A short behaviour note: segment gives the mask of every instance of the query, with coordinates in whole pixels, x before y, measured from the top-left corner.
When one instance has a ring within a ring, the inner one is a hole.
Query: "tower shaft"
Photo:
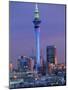
[[[38,29],[35,29],[35,34],[36,40],[35,38],[36,42],[36,68],[37,72],[40,66],[40,28],[36,28]]]

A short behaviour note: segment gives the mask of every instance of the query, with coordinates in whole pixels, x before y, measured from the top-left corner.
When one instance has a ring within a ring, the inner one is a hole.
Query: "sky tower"
[[[41,21],[39,15],[38,5],[36,3],[35,8],[34,17],[33,24],[34,22],[35,35],[36,48],[36,71],[39,71],[40,65],[40,25]]]

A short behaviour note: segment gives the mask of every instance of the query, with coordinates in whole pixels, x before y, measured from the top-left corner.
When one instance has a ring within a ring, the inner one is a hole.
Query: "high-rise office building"
[[[57,64],[57,60],[56,51],[56,46],[47,46],[47,50],[46,48],[47,55],[46,53],[47,57],[47,62],[55,64]]]
[[[22,72],[26,71],[24,72],[31,71],[33,72],[34,68],[34,62],[33,58],[25,56],[20,56],[18,60],[17,61],[18,71],[24,71]]]
[[[30,71],[33,72],[34,70],[34,59],[30,57],[29,56],[28,62],[28,66]]]
[[[47,72],[51,72],[52,68],[53,70],[54,65],[57,65],[57,57],[56,53],[57,55],[56,50],[56,46],[52,45],[53,46],[47,46],[46,51],[47,60],[46,65],[46,70]]]
[[[26,57],[25,59],[22,55],[17,61],[18,70],[21,71],[25,72],[29,69],[28,66],[28,61]]]

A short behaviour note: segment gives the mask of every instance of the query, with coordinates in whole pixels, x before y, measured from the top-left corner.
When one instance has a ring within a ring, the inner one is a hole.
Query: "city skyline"
[[[34,34],[33,23],[32,23],[34,15],[35,3],[27,3],[23,2],[25,3],[17,2],[10,2],[10,9],[9,7],[10,11],[10,37],[9,35],[10,39],[9,38],[10,46],[10,61],[14,62],[15,63],[18,58],[18,56],[24,55],[29,56],[30,56],[32,52],[32,49],[36,48],[35,47],[34,42],[35,44],[34,38]],[[40,37],[41,39],[40,41],[41,47],[43,51],[43,54],[46,60],[46,51],[45,53],[46,46],[51,45],[55,45],[57,49],[58,62],[61,63],[65,63],[65,5],[58,5],[58,6],[57,8],[57,4],[43,4],[39,3],[38,5],[40,14],[40,18],[42,21],[41,25],[40,26],[40,35],[41,33]],[[45,13],[44,11],[45,9]]]

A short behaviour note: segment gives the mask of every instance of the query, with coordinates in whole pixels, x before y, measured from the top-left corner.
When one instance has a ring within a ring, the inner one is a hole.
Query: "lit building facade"
[[[11,62],[9,65],[9,71],[12,72],[13,70],[13,64]]]

